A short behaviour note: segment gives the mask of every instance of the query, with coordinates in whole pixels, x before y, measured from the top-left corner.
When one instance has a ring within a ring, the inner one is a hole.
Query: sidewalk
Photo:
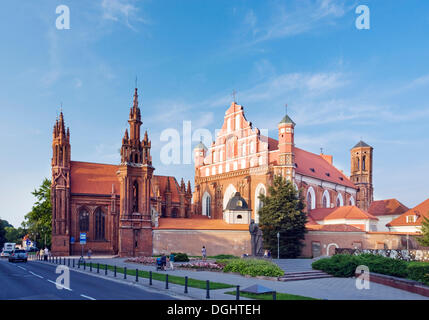
[[[177,269],[173,271],[157,271],[178,276],[187,276],[194,279],[225,283],[230,284],[235,286],[240,285],[240,290],[255,284],[259,284],[279,292],[311,297],[319,299],[340,300],[429,300],[427,297],[405,291],[376,283],[371,282],[369,290],[360,290],[356,288],[356,280],[353,278],[337,278],[317,279],[297,281],[285,282],[257,279],[233,274],[218,272],[183,270]],[[134,263],[124,262],[125,258],[108,258],[92,257],[91,262],[96,263],[114,265],[131,269],[136,269],[156,272],[156,267]],[[223,292],[235,290],[233,289],[220,289],[215,291],[221,291],[219,297],[217,292],[213,291],[213,299],[235,299],[235,297],[223,294]],[[190,291],[203,291],[194,297],[198,299],[205,299],[205,290],[190,288]],[[310,263],[309,259],[305,259],[306,261],[302,263],[304,268]],[[183,292],[183,286],[179,286],[178,290]]]

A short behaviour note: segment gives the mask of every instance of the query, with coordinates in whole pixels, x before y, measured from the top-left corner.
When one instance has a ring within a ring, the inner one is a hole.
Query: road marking
[[[82,294],[79,296],[86,298],[90,300],[96,300],[96,299]]]
[[[59,287],[63,287],[62,288],[67,290],[69,291],[73,291],[73,290],[60,284],[48,279],[47,281],[52,283]]]
[[[26,271],[26,269],[25,268],[21,266],[16,266],[19,268]]]
[[[40,278],[43,279],[43,277],[34,273],[31,271],[28,272],[35,276]]]

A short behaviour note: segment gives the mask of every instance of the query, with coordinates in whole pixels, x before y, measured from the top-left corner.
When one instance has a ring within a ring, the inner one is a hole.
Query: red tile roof
[[[388,200],[383,200],[373,201],[370,206],[368,210],[369,213],[375,216],[394,215],[399,215],[409,210],[409,208],[404,205],[396,199],[386,199]]]
[[[318,231],[337,232],[365,232],[361,229],[350,225],[342,224],[334,224],[332,225],[315,225],[307,227],[308,230],[313,231]]]
[[[75,161],[71,161],[71,192],[78,194],[111,195],[112,191],[112,184],[114,187],[114,193],[119,196],[120,193],[120,183],[116,173],[119,170],[117,165],[83,162]],[[152,186],[159,184],[160,192],[164,199],[164,193],[167,187],[167,179],[170,179],[170,186],[172,194],[172,202],[180,202],[179,193],[179,185],[174,177],[153,175]],[[151,196],[154,196],[153,191],[152,189]]]
[[[119,195],[120,189],[120,184],[116,174],[118,167],[117,165],[113,165],[94,163],[71,161],[71,193],[88,194],[108,195],[112,193],[112,184],[114,187],[114,193]]]
[[[346,219],[351,220],[358,220],[362,219],[379,220],[376,217],[362,210],[355,206],[344,206],[336,208],[332,213],[331,213],[324,218],[324,220]]]
[[[192,218],[159,218],[159,225],[157,229],[168,229],[181,230],[185,229],[194,230],[233,230],[248,231],[250,227],[246,224],[229,224],[224,221],[220,219],[210,219],[204,218],[194,217]]]
[[[424,217],[429,218],[429,199],[426,199],[426,200],[415,207],[407,211],[397,218],[388,223],[387,226],[418,226],[422,225],[422,222]],[[415,214],[417,218],[416,222],[411,222],[407,223],[406,218],[408,216],[414,216]]]
[[[327,216],[337,209],[338,208],[318,208],[316,209],[310,210],[309,214],[308,215],[312,217],[315,221],[319,221],[324,219]]]

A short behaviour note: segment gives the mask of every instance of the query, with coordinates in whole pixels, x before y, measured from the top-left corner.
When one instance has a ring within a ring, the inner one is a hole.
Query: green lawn
[[[276,293],[276,299],[279,300],[319,300],[313,298],[302,296],[284,293]],[[249,293],[240,291],[240,297],[244,297],[253,299],[262,300],[273,300],[273,296],[271,293],[259,294]],[[236,291],[227,291],[229,292],[225,292],[225,294],[236,295]]]
[[[206,281],[188,278],[188,287],[190,287],[202,289],[206,289]],[[168,279],[169,283],[181,285],[185,285],[185,277],[176,276],[169,274]],[[210,288],[211,290],[231,288],[236,286],[217,282],[210,282]],[[166,274],[154,272],[152,272],[152,280],[166,281]],[[149,271],[138,270],[138,274],[139,278],[149,278]],[[136,275],[136,269],[127,269],[127,275],[135,277]],[[117,267],[117,273],[124,275],[124,268],[120,267]],[[100,263],[100,273],[104,272],[105,265]],[[92,263],[93,271],[95,271],[97,267],[97,263]],[[108,265],[107,268],[112,271],[114,270],[114,266]],[[86,263],[86,266],[89,267],[90,263]]]

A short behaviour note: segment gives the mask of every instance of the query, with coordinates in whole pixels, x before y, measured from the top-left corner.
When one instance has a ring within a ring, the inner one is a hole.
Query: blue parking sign
[[[28,240],[27,238],[26,243],[28,247],[31,243],[31,240],[29,239]]]
[[[70,242],[72,244],[76,243],[75,242],[75,238],[72,236],[71,235]]]
[[[80,233],[80,244],[86,244],[86,233]]]

